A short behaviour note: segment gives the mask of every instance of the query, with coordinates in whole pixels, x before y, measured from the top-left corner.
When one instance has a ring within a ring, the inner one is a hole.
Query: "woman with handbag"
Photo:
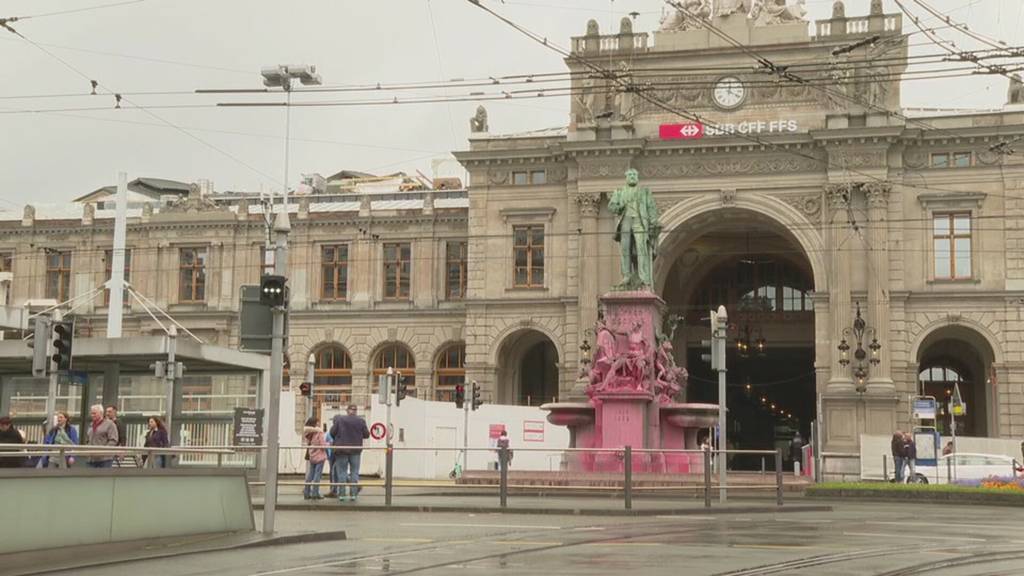
[[[48,445],[63,446],[73,446],[79,444],[79,438],[76,428],[70,424],[68,414],[63,411],[58,411],[56,414],[57,423],[47,434],[44,439],[44,444]],[[39,467],[44,468],[50,467],[57,468],[67,468],[74,464],[74,456],[67,456],[63,458],[58,456],[50,457],[49,456],[41,458]]]
[[[307,448],[305,458],[308,462],[303,493],[306,500],[318,500],[324,498],[319,493],[321,476],[324,464],[327,459],[327,453],[325,448],[327,444],[324,433],[320,426],[317,418],[311,417],[306,421],[304,429],[304,438]]]

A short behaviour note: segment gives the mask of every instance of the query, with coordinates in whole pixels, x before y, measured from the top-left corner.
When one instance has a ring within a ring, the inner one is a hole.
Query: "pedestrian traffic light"
[[[299,387],[300,392],[300,396],[307,397],[311,396],[311,386],[309,382],[302,382]]]
[[[33,349],[33,354],[32,373],[34,377],[45,377],[49,371],[49,365],[47,351],[47,345],[50,338],[51,327],[49,318],[45,317],[38,317],[34,320],[33,333],[27,342],[29,347]]]
[[[463,409],[465,404],[466,394],[465,386],[462,384],[457,384],[455,387],[454,401],[457,408],[459,409]]]
[[[276,275],[265,275],[261,278],[260,291],[260,303],[266,305],[273,307],[282,307],[286,305],[286,289],[287,277]]]
[[[54,370],[62,372],[66,372],[70,370],[71,366],[73,339],[73,323],[69,321],[62,321],[53,323],[52,338],[53,336],[53,353],[52,358],[54,365]]]
[[[483,403],[481,396],[481,389],[479,384],[474,381],[472,384],[472,402],[471,406],[474,411],[478,409]]]
[[[396,390],[395,407],[399,406],[401,401],[407,396],[408,390],[408,385],[407,378],[399,372],[396,375]]]

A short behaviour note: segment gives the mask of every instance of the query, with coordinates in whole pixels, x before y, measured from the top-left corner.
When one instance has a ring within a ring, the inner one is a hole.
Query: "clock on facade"
[[[747,90],[743,83],[736,77],[728,76],[718,80],[713,90],[713,99],[716,105],[724,109],[733,109],[738,107],[743,104],[747,96]]]

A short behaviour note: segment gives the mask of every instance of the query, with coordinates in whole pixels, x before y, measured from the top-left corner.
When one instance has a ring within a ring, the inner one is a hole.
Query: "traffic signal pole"
[[[49,430],[55,424],[56,398],[58,389],[59,375],[58,370],[52,367],[53,362],[52,357],[55,352],[52,334],[48,331],[46,340],[43,344],[46,348],[47,353],[46,366],[51,367],[49,374],[48,389],[45,407],[45,411],[47,415],[44,430],[44,436]],[[53,309],[50,326],[51,328],[62,320],[62,313],[59,308],[54,310]]]
[[[464,418],[463,427],[463,433],[462,468],[462,473],[465,474],[468,464],[468,449],[469,427],[469,418],[471,402],[464,402],[463,405]]]
[[[718,372],[719,428],[719,441],[718,464],[719,470],[720,502],[725,503],[727,498],[727,419],[726,353],[726,334],[728,317],[724,306],[719,306],[717,313],[713,315],[715,326],[712,339],[714,348],[712,354],[717,356],[716,368]]]

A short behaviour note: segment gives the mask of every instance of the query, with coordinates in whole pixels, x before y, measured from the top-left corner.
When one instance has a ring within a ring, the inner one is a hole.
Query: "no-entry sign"
[[[671,124],[664,124],[659,127],[659,135],[661,140],[700,139],[704,137],[705,133],[703,124],[696,122],[687,122],[689,123]]]
[[[376,422],[370,427],[370,431],[371,437],[377,440],[382,439],[386,435],[387,429],[385,425],[380,422]]]

